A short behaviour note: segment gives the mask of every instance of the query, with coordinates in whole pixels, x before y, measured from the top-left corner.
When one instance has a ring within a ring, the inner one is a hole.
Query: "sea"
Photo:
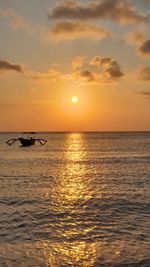
[[[38,133],[37,138],[47,139],[47,143],[43,146],[38,143],[29,147],[23,147],[17,142],[10,146],[6,144],[7,139],[18,138],[21,133],[0,133],[0,267],[102,267],[137,266],[150,267],[150,132],[89,132],[87,133]]]

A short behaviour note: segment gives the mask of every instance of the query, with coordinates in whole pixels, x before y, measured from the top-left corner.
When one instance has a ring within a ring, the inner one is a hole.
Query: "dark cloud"
[[[86,79],[90,82],[95,80],[94,77],[93,73],[91,71],[85,70],[87,71],[81,71],[80,73],[81,77],[88,78]]]
[[[102,68],[102,72],[96,72],[88,71],[88,70],[80,72],[80,76],[83,77],[87,78],[88,82],[95,81],[99,80],[98,75],[99,75],[104,78],[104,77],[109,80],[112,79],[118,79],[124,76],[124,74],[121,70],[120,66],[117,61],[115,61],[108,57],[109,58],[101,58],[98,56],[97,56],[92,60],[95,61],[93,65],[97,66],[101,66]]]
[[[112,35],[111,32],[95,25],[89,24],[90,23],[74,22],[62,21],[53,26],[50,32],[49,33],[49,37],[51,37],[51,36],[58,40],[58,39],[62,40],[67,39],[73,39],[83,37],[91,36],[95,37],[99,39],[102,39],[111,35]]]
[[[145,91],[140,93],[141,95],[150,96],[150,92],[149,91]]]
[[[102,66],[106,64],[110,64],[112,61],[112,59],[108,57],[109,58],[101,58],[101,64]]]
[[[48,14],[48,18],[51,19],[60,19],[64,18],[71,19],[88,20],[95,19],[107,19],[112,20],[118,22],[122,24],[128,24],[147,23],[149,20],[148,16],[145,15],[137,10],[130,0],[96,0],[83,4],[74,0],[67,0],[59,4],[52,8],[51,8]]]
[[[108,78],[120,78],[125,75],[124,74],[121,70],[120,66],[118,62],[109,57],[104,57],[96,56],[91,60],[90,64],[94,66],[101,67],[104,69],[104,73],[108,76],[110,77]]]
[[[120,77],[124,76],[124,74],[121,70],[120,66],[119,65],[116,61],[112,61],[109,65],[109,66],[105,71],[106,74],[111,78],[122,78]]]
[[[23,69],[21,65],[17,64],[13,64],[7,61],[1,60],[0,61],[0,71],[7,71],[7,70],[11,71],[15,71],[21,73],[23,73]]]
[[[139,48],[139,52],[143,55],[146,56],[150,56],[150,39],[149,39],[147,40],[146,40],[143,42]]]

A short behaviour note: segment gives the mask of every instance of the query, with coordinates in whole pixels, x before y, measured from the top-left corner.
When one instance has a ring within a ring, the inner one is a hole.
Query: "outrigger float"
[[[23,137],[9,139],[9,140],[5,142],[9,145],[11,145],[17,141],[18,141],[20,142],[22,146],[29,146],[33,145],[37,142],[41,143],[39,144],[42,145],[46,144],[47,140],[39,138],[36,138],[28,136],[27,138],[21,138]],[[36,134],[32,132],[30,133],[27,134]]]

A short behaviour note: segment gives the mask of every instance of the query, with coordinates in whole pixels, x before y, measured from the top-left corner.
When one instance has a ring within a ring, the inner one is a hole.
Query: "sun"
[[[79,102],[78,101],[78,97],[77,96],[73,96],[72,98],[72,102],[75,103]]]

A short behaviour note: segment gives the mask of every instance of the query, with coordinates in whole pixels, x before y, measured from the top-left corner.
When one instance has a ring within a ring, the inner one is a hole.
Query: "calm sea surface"
[[[22,147],[17,143],[11,146],[6,145],[5,141],[10,138],[19,136],[19,134],[0,134],[0,267],[58,267],[80,266],[84,267],[117,266],[150,266],[150,133],[57,133],[41,134],[37,136],[48,139],[48,143],[44,146],[37,145],[30,147]]]

